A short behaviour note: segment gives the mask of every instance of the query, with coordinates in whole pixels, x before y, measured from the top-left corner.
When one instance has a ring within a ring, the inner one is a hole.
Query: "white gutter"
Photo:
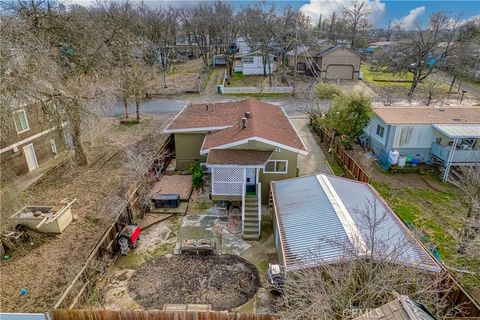
[[[57,127],[53,127],[53,128],[48,129],[31,136],[4,148],[0,149],[0,154],[4,153],[17,147],[24,144],[36,139],[57,129]],[[65,123],[62,123],[61,127],[65,127],[67,124],[67,122],[63,122]]]

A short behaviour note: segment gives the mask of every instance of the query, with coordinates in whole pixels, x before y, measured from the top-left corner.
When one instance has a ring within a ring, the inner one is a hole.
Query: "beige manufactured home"
[[[267,204],[270,190],[270,182],[295,177],[297,173],[297,154],[308,154],[307,149],[282,108],[268,103],[252,99],[246,99],[240,101],[191,105],[186,106],[167,127],[164,131],[175,135],[176,166],[178,170],[188,170],[191,163],[197,161],[206,165],[211,171],[212,188],[211,192],[212,200],[238,203],[242,209],[242,214],[244,237],[258,238],[260,233],[261,203]]]

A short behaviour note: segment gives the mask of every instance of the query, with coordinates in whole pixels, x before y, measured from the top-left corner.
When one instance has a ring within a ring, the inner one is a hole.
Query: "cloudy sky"
[[[425,1],[403,0],[366,0],[369,4],[372,13],[373,23],[378,26],[383,27],[388,26],[389,23],[400,23],[404,28],[408,29],[413,27],[416,20],[427,21],[430,14],[434,12],[443,11],[449,12],[453,15],[461,15],[463,21],[475,16],[480,16],[480,1],[476,0],[461,1],[453,0],[435,0]],[[267,4],[274,3],[279,7],[287,6],[289,5],[304,12],[312,18],[312,21],[317,22],[321,14],[323,18],[329,15],[334,11],[340,12],[344,6],[350,6],[353,0],[281,0],[277,1],[267,0]],[[145,3],[157,5],[162,4],[177,7],[182,7],[195,6],[198,2],[207,0],[144,0]],[[246,0],[225,0],[232,3],[237,9],[248,5],[254,4],[258,1]],[[90,4],[95,0],[63,0],[63,2],[70,3]],[[129,0],[133,3],[141,0]]]
[[[417,20],[426,21],[431,13],[441,11],[446,11],[456,16],[461,15],[463,21],[474,16],[480,16],[480,1],[458,1],[454,0],[448,1],[404,1],[368,0],[374,24],[378,26],[386,26],[391,22],[400,24],[407,29],[412,28]],[[347,6],[351,5],[351,0],[311,0],[307,1],[298,1],[293,3],[302,11],[312,17],[317,22],[319,15],[326,16],[335,11],[339,12],[343,6]]]

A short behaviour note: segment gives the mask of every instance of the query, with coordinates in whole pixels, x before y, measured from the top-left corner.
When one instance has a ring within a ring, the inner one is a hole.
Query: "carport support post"
[[[454,155],[456,148],[456,146],[458,142],[458,138],[455,137],[453,140],[452,146],[446,162],[445,171],[443,176],[442,181],[445,182],[448,180],[449,173],[451,168],[452,160],[453,162]]]

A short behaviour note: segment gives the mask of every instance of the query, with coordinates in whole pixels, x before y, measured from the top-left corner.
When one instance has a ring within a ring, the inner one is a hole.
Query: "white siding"
[[[245,75],[259,75],[263,74],[264,71],[262,57],[260,56],[253,56],[253,62],[253,63],[244,63],[242,58],[242,73]],[[273,61],[270,63],[271,67],[271,72],[275,72],[276,70],[276,62]],[[269,74],[270,69],[267,63],[266,70],[267,74]],[[273,59],[273,57],[270,58]]]
[[[433,128],[431,124],[427,124],[425,125],[398,125],[396,131],[395,137],[393,145],[394,148],[430,148],[432,143],[436,140],[433,134]]]

